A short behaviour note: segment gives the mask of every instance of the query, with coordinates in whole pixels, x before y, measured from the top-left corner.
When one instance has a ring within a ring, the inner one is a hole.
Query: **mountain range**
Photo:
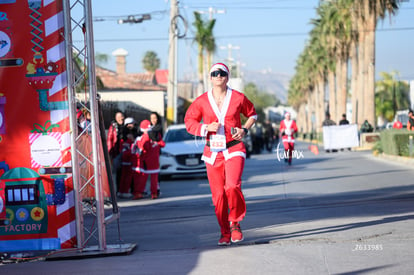
[[[291,78],[289,75],[281,73],[273,72],[269,70],[264,70],[262,71],[242,71],[244,85],[245,84],[252,82],[258,87],[260,91],[266,92],[270,94],[274,94],[283,104],[287,104],[287,99],[289,82]]]

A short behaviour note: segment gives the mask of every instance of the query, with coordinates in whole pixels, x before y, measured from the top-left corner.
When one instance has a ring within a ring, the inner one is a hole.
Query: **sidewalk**
[[[359,146],[361,147],[352,148],[353,151],[364,151],[371,152],[373,156],[377,158],[385,161],[389,161],[392,163],[398,162],[399,163],[410,165],[414,168],[414,157],[409,158],[409,157],[398,156],[385,154],[386,153],[374,154],[374,153],[370,147],[365,147]],[[300,140],[305,143],[307,143],[310,145],[316,145],[318,146],[320,151],[322,151],[323,146],[324,145],[316,140],[311,141],[307,141],[298,138],[298,140]]]
[[[414,170],[414,158],[405,157],[401,156],[389,155],[383,153],[375,156],[376,157],[383,160],[393,162],[393,163],[397,162],[403,164],[410,165]]]

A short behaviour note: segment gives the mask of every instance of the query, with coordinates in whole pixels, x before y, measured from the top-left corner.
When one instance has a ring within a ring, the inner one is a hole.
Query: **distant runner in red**
[[[208,178],[212,194],[212,200],[215,207],[215,211],[221,230],[221,236],[217,245],[230,245],[231,242],[236,243],[243,240],[243,235],[240,226],[240,221],[245,217],[246,211],[245,200],[241,188],[241,177],[243,172],[246,155],[246,149],[242,140],[257,119],[257,115],[253,103],[242,93],[227,86],[230,72],[227,66],[221,62],[212,66],[210,70],[210,78],[213,88],[200,96],[189,107],[184,120],[188,132],[196,136],[206,137],[206,144],[202,158],[206,164]],[[242,127],[240,117],[241,113],[248,119]]]
[[[286,163],[287,161],[290,166],[292,162],[292,156],[294,148],[295,138],[294,139],[294,134],[298,131],[296,123],[294,120],[291,120],[291,115],[288,111],[285,114],[285,119],[281,121],[280,126],[280,131],[282,140],[284,147],[284,158]]]

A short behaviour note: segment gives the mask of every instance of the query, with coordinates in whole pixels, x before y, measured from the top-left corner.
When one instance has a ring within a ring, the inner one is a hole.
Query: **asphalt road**
[[[107,241],[109,245],[124,244],[136,244],[137,248],[129,255],[52,261],[38,260],[28,262],[0,265],[0,273],[6,274],[218,274],[414,274],[414,219],[414,166],[374,157],[371,152],[362,151],[326,153],[322,150],[316,155],[309,151],[306,143],[297,143],[297,158],[291,167],[279,160],[275,152],[256,155],[247,160],[243,178],[243,189],[247,205],[247,214],[242,226],[245,239],[241,244],[221,248],[216,245],[220,234],[211,200],[208,182],[205,176],[178,178],[161,182],[161,198],[154,200],[146,199],[137,201],[123,200],[119,202],[121,213],[119,224],[115,222],[107,226]]]

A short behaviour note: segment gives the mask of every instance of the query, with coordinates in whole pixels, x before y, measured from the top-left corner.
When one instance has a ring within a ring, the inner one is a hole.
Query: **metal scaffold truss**
[[[52,255],[51,258],[72,257],[78,257],[107,254],[129,254],[137,245],[123,243],[119,236],[119,243],[108,245],[106,237],[106,226],[112,222],[118,222],[118,232],[120,231],[119,224],[119,212],[112,178],[111,167],[105,141],[105,133],[99,99],[97,94],[96,83],[91,0],[64,0],[63,5],[65,25],[65,35],[69,110],[72,133],[72,152],[73,180],[75,196],[77,249],[62,253],[58,256]],[[90,114],[90,120],[85,127],[80,127],[77,116],[81,110],[83,114]],[[74,45],[72,37],[83,37],[83,43]],[[105,216],[105,206],[110,213]]]

